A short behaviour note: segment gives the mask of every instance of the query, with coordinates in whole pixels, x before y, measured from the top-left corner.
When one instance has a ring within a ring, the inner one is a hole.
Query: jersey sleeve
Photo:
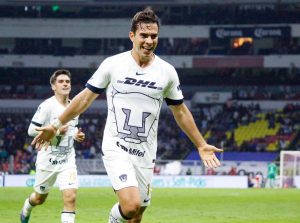
[[[168,70],[169,79],[169,83],[167,88],[165,92],[165,100],[168,106],[169,105],[178,105],[183,103],[183,96],[182,91],[180,87],[180,83],[177,72],[176,72],[175,68],[171,67],[173,68]]]
[[[44,125],[47,119],[48,121],[49,117],[49,111],[47,103],[43,102],[45,103],[40,104],[31,121],[28,131],[28,133],[30,136],[34,136],[38,134],[38,133],[35,129],[35,128],[40,127]]]
[[[109,59],[105,59],[100,65],[96,71],[88,81],[86,85],[87,88],[93,92],[97,94],[101,94],[105,89],[109,83],[110,81],[110,68],[110,62],[109,64],[110,60]]]

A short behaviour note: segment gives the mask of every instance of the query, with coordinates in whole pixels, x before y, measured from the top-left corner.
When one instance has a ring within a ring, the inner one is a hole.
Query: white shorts
[[[141,202],[141,206],[146,206],[150,205],[151,193],[151,183],[153,175],[153,168],[148,168],[138,167],[133,164],[129,158],[127,154],[121,154],[123,153],[113,156],[109,156],[109,159],[106,155],[102,157],[109,178],[110,178],[113,188],[117,191],[124,188],[133,186],[139,188],[140,194],[142,200]]]
[[[78,187],[77,169],[75,168],[69,168],[59,172],[49,171],[37,169],[36,172],[34,188],[35,191],[40,194],[48,194],[50,189],[54,184],[57,181],[58,186],[60,190],[71,189],[77,189]]]

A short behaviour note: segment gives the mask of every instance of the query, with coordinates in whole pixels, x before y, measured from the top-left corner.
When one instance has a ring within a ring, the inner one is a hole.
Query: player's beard
[[[141,60],[145,62],[147,61],[151,61],[154,55],[154,50],[152,46],[151,50],[148,50],[142,47],[140,49],[140,56]]]

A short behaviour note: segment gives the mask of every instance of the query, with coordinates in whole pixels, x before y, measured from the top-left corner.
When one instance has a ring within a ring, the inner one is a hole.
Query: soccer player
[[[275,183],[277,175],[278,169],[276,164],[274,163],[276,162],[270,162],[268,165],[268,169],[267,184],[268,187],[273,188],[275,187]]]
[[[38,151],[36,163],[36,174],[35,178],[34,191],[25,201],[21,214],[21,223],[25,223],[29,222],[30,215],[33,208],[44,203],[48,195],[51,186],[57,181],[59,188],[62,192],[64,206],[61,215],[61,223],[75,223],[75,216],[76,194],[78,186],[77,175],[77,170],[75,160],[74,140],[81,142],[85,139],[85,135],[81,130],[77,128],[79,118],[74,116],[69,122],[57,129],[55,133],[55,137],[52,139],[48,148],[43,147]],[[62,69],[54,72],[50,79],[51,88],[54,92],[54,95],[41,103],[33,117],[27,133],[31,136],[35,136],[38,134],[36,128],[46,125],[55,121],[64,110],[70,102],[69,96],[71,89],[71,73],[67,70]]]
[[[118,197],[119,202],[114,205],[110,211],[109,222],[114,223],[122,222],[137,223],[141,222],[143,213],[150,203],[151,195],[151,182],[156,159],[157,143],[157,134],[159,115],[163,100],[170,108],[178,125],[186,134],[196,146],[205,166],[211,168],[221,165],[214,153],[223,151],[206,143],[199,131],[189,110],[183,101],[183,97],[177,73],[173,66],[153,53],[158,43],[159,23],[158,18],[150,8],[139,12],[133,17],[129,37],[133,45],[132,50],[115,55],[104,60],[94,74],[88,81],[85,89],[76,96],[62,115],[49,125],[38,129],[41,133],[31,142],[38,148],[47,145],[58,129],[70,120],[85,111],[102,92],[106,91],[108,110],[107,118],[102,145],[103,155],[103,160],[106,170]]]

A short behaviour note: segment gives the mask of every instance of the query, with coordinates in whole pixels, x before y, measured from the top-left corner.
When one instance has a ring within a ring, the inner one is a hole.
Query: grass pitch
[[[152,203],[145,213],[143,223],[300,223],[300,189],[154,189],[152,195]],[[76,219],[76,223],[107,223],[109,210],[116,201],[116,197],[111,188],[80,188],[78,192]],[[0,188],[0,223],[18,223],[20,210],[26,197],[32,192],[32,188]],[[60,214],[62,207],[61,195],[58,189],[54,188],[50,193],[48,199],[45,204],[34,209],[29,223],[60,223]]]

